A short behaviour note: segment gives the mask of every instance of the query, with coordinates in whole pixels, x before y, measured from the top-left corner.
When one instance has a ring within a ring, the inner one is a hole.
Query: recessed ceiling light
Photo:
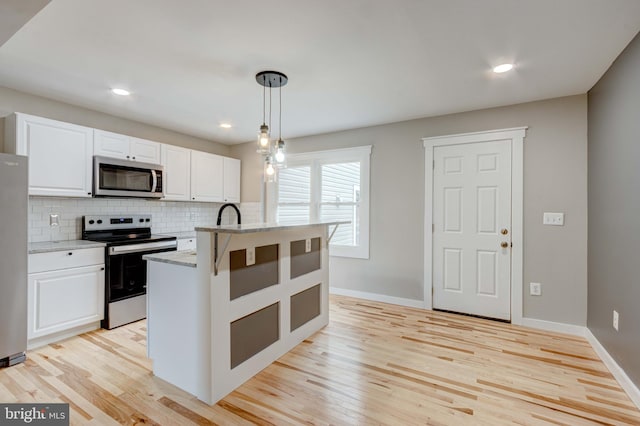
[[[228,129],[232,127],[232,125],[228,123],[221,123],[220,126],[222,128]]]
[[[127,90],[120,88],[114,88],[110,90],[113,92],[111,93],[121,96],[129,96],[130,94],[131,93]]]
[[[507,63],[496,66],[492,70],[496,73],[503,73],[509,71],[513,69],[513,64]]]

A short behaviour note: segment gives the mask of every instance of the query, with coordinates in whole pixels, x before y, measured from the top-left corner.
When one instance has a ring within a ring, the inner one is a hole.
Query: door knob
[[[509,243],[505,241],[501,242],[500,246],[503,248],[507,248],[509,245]]]
[[[502,235],[506,235],[508,234],[508,230],[506,228],[502,228],[504,229],[500,229],[502,230],[500,231]]]

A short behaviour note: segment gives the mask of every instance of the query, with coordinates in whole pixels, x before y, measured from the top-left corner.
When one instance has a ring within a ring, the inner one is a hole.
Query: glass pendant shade
[[[277,178],[276,169],[271,158],[271,156],[267,156],[264,167],[264,178],[265,182],[275,182]]]
[[[258,152],[263,154],[269,152],[270,144],[270,140],[269,129],[267,125],[263,124],[260,128],[258,139]]]
[[[285,144],[283,140],[279,139],[277,143],[277,146],[275,155],[275,159],[278,164],[278,166],[280,166],[284,165],[285,159]]]

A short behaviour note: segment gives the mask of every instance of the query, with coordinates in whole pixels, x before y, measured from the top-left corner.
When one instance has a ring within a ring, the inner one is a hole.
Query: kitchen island
[[[215,403],[328,323],[328,295],[329,281],[328,242],[340,221],[297,224],[261,224],[197,227],[197,250],[145,255],[148,264],[148,355],[152,360],[155,375],[193,394],[199,399],[210,404]]]

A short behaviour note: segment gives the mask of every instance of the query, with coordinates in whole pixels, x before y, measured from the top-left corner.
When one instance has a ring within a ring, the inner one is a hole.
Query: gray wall
[[[589,93],[588,98],[589,211],[588,280],[588,327],[636,385],[640,386],[640,276],[638,272],[638,263],[640,259],[640,34],[631,43]],[[612,328],[612,310],[619,312],[619,332]]]
[[[20,112],[90,127],[142,138],[212,153],[229,156],[229,147],[218,143],[130,120],[88,109],[17,91],[0,86],[0,118],[0,144],[0,152],[4,152],[4,117],[14,112]]]
[[[423,300],[423,275],[424,151],[421,138],[425,137],[529,125],[525,141],[524,248],[525,317],[582,325],[586,325],[587,275],[587,96],[581,95],[556,99],[397,123],[290,140],[287,146],[289,152],[302,152],[373,144],[371,163],[371,199],[370,260],[331,257],[332,286],[418,300]],[[242,202],[260,201],[262,165],[253,143],[231,147],[232,156],[242,159]],[[565,212],[565,227],[542,226],[543,211]],[[528,285],[530,281],[542,283],[542,297],[528,296]]]

